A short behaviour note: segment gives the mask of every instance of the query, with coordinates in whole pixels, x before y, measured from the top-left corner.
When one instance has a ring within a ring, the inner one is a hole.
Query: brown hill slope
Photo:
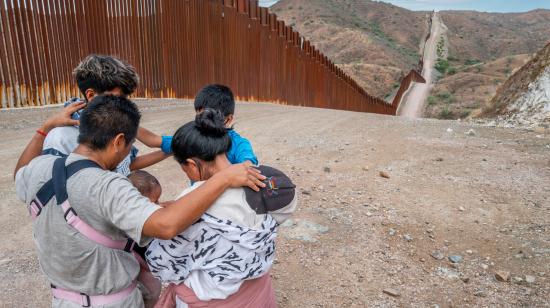
[[[530,12],[520,13],[486,13],[470,11],[443,11],[438,13],[447,28],[445,49],[448,53],[448,58],[442,62],[448,67],[437,82],[427,103],[424,116],[447,119],[464,118],[479,112],[479,108],[485,105],[495,94],[498,87],[516,70],[523,66],[535,52],[541,48],[550,37],[550,10],[535,10]]]
[[[486,117],[497,116],[501,116],[498,121],[525,126],[544,125],[550,125],[550,42],[545,47],[538,52],[531,60],[508,79],[498,90],[496,94],[486,106],[482,110],[481,116]]]
[[[478,60],[484,62],[511,55],[533,53],[540,49],[550,37],[550,10],[539,9],[523,13],[489,13],[470,11],[443,11],[439,13],[448,30],[449,56],[461,62]]]
[[[280,18],[300,32],[318,48],[355,79],[371,94],[383,97],[388,96],[396,86],[403,73],[407,72],[418,63],[420,46],[422,40],[427,32],[427,12],[414,12],[389,4],[370,1],[316,0],[281,0],[270,9]]]
[[[445,119],[452,119],[465,118],[469,116],[485,104],[496,92],[498,86],[504,82],[512,73],[523,65],[530,59],[530,55],[526,54],[520,55],[508,56],[486,63],[482,63],[458,68],[456,73],[450,74],[437,81],[428,99],[424,116]]]

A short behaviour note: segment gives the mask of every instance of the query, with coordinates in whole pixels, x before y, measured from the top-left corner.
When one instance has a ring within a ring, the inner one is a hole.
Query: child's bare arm
[[[151,153],[146,154],[136,157],[134,161],[130,164],[130,169],[131,171],[145,168],[155,164],[165,159],[170,156],[172,155],[170,154],[166,154],[160,150],[159,151],[155,151]]]
[[[164,135],[160,136],[142,127],[139,127],[138,132],[137,139],[143,143],[147,146],[151,148],[160,148],[164,153],[169,154],[172,152],[171,148],[172,136],[168,136]]]
[[[162,136],[156,134],[143,127],[139,127],[137,137],[138,140],[147,146],[151,148],[160,148],[162,144]]]

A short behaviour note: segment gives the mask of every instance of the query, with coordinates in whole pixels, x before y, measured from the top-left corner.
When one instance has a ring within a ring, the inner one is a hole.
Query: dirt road
[[[466,123],[384,116],[329,110],[262,104],[240,104],[237,108],[237,131],[251,140],[261,162],[286,170],[300,188],[300,207],[293,220],[281,228],[273,274],[279,307],[434,307],[490,307],[547,307],[550,288],[550,246],[549,237],[550,205],[550,135],[546,133],[472,126]],[[12,170],[18,156],[40,122],[55,109],[0,111],[0,158],[3,167],[0,173],[0,235],[0,307],[48,307],[50,302],[48,286],[39,269],[32,238],[31,221],[24,206],[15,198]],[[159,133],[170,133],[193,116],[191,103],[179,101],[165,101],[154,104],[140,103],[144,118],[143,125]],[[173,160],[169,159],[147,170],[159,177],[166,199],[177,195],[189,183]],[[510,282],[498,282],[494,276],[495,271],[510,272]],[[458,263],[452,263],[446,258],[458,254]],[[379,176],[379,171],[387,172],[389,179]]]
[[[445,28],[440,19],[437,13],[433,13],[431,35],[426,44],[424,52],[424,61],[422,74],[426,81],[426,83],[413,83],[411,87],[405,95],[401,103],[397,112],[398,115],[409,118],[417,118],[422,116],[426,100],[433,86],[434,76],[435,71],[434,66],[437,60],[437,44],[441,36],[444,32]]]

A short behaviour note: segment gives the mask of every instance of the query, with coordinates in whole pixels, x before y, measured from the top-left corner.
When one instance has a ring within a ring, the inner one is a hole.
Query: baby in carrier
[[[161,287],[161,282],[152,275],[145,261],[145,253],[148,246],[142,247],[135,245],[134,250],[134,254],[140,265],[140,272],[137,280],[141,283],[141,289],[143,296],[145,307],[154,307],[160,295]],[[158,180],[154,176],[147,172],[142,170],[136,170],[129,174],[128,178],[133,185],[142,195],[150,199],[151,202],[159,204],[159,199],[162,193],[162,188]]]

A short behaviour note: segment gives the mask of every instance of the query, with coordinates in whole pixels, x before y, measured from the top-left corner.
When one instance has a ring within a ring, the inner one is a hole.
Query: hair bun
[[[195,125],[202,134],[213,136],[222,136],[227,134],[227,130],[224,124],[224,118],[221,112],[210,108],[203,109],[203,111],[196,115]]]

